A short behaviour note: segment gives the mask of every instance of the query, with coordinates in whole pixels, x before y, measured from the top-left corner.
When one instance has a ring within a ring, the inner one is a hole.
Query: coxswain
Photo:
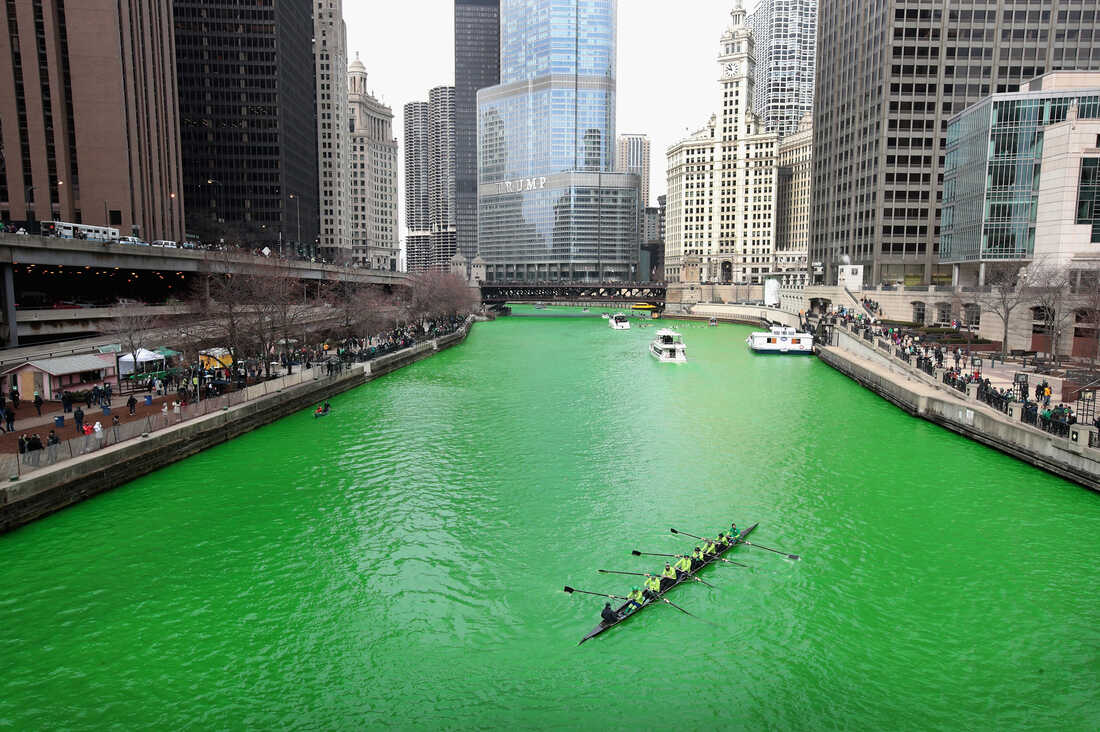
[[[693,570],[705,563],[705,557],[700,547],[696,546],[692,555],[691,554],[692,570]]]
[[[690,573],[692,566],[691,556],[687,555],[679,555],[679,558],[674,567],[678,574],[685,574]]]
[[[315,414],[322,414],[323,409],[322,406],[318,406],[316,409]]]
[[[631,606],[631,610],[634,608],[640,608],[645,599],[641,589],[637,586],[633,586],[631,592],[628,594],[627,599],[628,606]]]
[[[675,569],[673,568],[671,564],[666,562],[665,568],[662,574],[662,578],[667,578],[673,580],[677,579],[677,574]]]
[[[731,527],[728,533],[735,544],[739,541],[740,533],[737,528],[736,523],[731,522]]]
[[[620,618],[617,612],[611,608],[609,601],[601,611],[601,616],[606,623],[611,624],[617,622]]]
[[[646,581],[644,583],[644,590],[643,594],[645,598],[651,600],[655,599],[661,590],[661,576],[646,573]]]

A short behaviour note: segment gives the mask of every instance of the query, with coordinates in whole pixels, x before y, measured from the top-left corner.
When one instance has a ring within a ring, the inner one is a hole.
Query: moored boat
[[[758,522],[741,531],[735,542],[718,553],[696,569],[683,575],[679,579],[663,581],[661,591],[655,599],[648,600],[632,612],[625,614],[629,603],[625,603],[616,609],[620,619],[613,622],[603,620],[581,639],[578,645],[602,633],[632,617],[651,605],[661,603],[664,595],[684,582],[690,581],[690,577],[696,575],[707,566],[718,561],[718,558],[731,551],[748,537],[757,528]]]
[[[661,362],[678,363],[686,363],[686,346],[683,342],[682,337],[678,332],[667,328],[662,328],[657,331],[655,339],[650,344],[650,353]]]
[[[813,354],[813,334],[805,332],[800,332],[793,327],[773,325],[768,332],[753,332],[746,338],[746,342],[754,352],[763,353],[780,353]]]

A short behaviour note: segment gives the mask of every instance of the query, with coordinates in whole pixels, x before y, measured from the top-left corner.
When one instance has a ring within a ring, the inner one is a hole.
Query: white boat
[[[813,354],[813,337],[811,333],[801,332],[790,326],[771,326],[768,332],[753,332],[746,338],[746,342],[753,351],[760,353],[780,353]]]
[[[650,344],[650,353],[661,362],[680,363],[686,363],[686,346],[683,342],[682,337],[679,333],[667,328],[663,328],[657,331],[655,339]]]
[[[609,323],[611,328],[617,330],[624,330],[631,328],[628,317],[622,313],[617,313],[609,318]]]
[[[610,318],[609,314],[605,312],[601,314],[601,318],[606,320]]]

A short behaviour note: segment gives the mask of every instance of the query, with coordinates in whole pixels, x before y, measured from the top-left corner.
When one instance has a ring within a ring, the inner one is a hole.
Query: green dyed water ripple
[[[655,329],[614,332],[600,319],[508,319],[476,326],[467,343],[333,399],[334,414],[316,421],[305,411],[0,539],[0,725],[16,728],[304,728],[423,727],[862,729],[1096,729],[1100,724],[1100,574],[1095,561],[1100,518],[1098,496],[926,423],[913,419],[811,358],[753,357],[742,342],[749,328],[679,323],[688,346],[688,365],[657,364],[644,350]],[[596,568],[646,571],[660,560],[630,556],[631,549],[669,553],[691,545],[667,531],[716,532],[730,520],[762,522],[754,540],[803,555],[797,564],[752,548],[736,552],[756,571],[720,566],[705,571],[717,590],[684,585],[672,601],[719,624],[716,629],[662,606],[579,648],[575,644],[598,619],[599,599],[564,595],[561,585],[622,594],[633,578],[598,575]]]

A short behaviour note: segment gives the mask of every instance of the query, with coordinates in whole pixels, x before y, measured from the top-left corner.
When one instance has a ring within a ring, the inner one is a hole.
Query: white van
[[[177,248],[177,244],[175,241],[167,240],[156,240],[152,242],[152,247]]]
[[[139,246],[148,246],[148,244],[137,237],[131,236],[122,236],[119,240],[119,244],[123,244]]]

